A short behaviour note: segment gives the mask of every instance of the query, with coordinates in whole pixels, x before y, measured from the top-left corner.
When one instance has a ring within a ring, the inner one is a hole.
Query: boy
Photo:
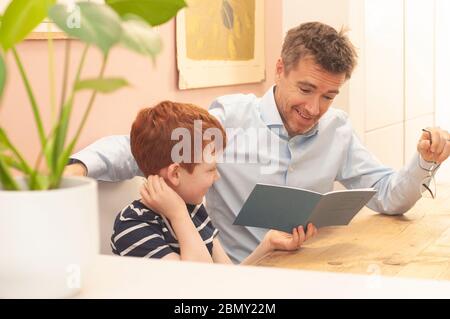
[[[111,244],[114,253],[123,256],[129,256],[205,262],[232,263],[216,237],[218,232],[213,225],[202,203],[203,197],[211,186],[219,177],[216,167],[215,158],[226,144],[226,134],[220,123],[205,110],[193,105],[164,101],[154,107],[141,110],[133,124],[130,135],[131,151],[140,169],[148,179],[141,191],[142,199],[136,200],[122,210],[115,221]],[[301,226],[290,234],[273,230],[269,231],[259,246],[242,262],[246,264],[253,263],[274,249],[294,250],[299,248],[304,239],[304,233]],[[173,137],[175,132],[188,133],[188,147],[182,149],[182,160],[173,158],[181,152],[174,152],[179,144]],[[207,144],[204,139],[205,132],[215,131],[214,141]],[[195,149],[196,141],[195,134],[201,134],[202,138],[200,149]],[[200,128],[195,124],[196,120],[201,122]]]

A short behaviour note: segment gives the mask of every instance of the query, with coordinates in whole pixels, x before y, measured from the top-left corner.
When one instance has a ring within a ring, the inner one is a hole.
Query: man
[[[212,103],[209,112],[221,121],[227,131],[228,139],[224,163],[217,165],[222,179],[217,181],[205,196],[212,221],[220,231],[219,237],[226,251],[234,262],[242,261],[261,241],[267,230],[232,225],[237,214],[256,183],[265,183],[292,186],[323,192],[332,190],[334,181],[338,181],[348,188],[374,187],[378,192],[367,205],[372,209],[385,214],[402,214],[409,210],[421,196],[421,185],[450,154],[449,132],[436,128],[430,128],[422,134],[417,146],[418,152],[403,169],[397,172],[381,164],[360,142],[354,133],[345,112],[329,107],[345,81],[349,79],[356,64],[356,52],[345,34],[318,22],[301,24],[287,33],[282,49],[281,56],[276,65],[276,83],[262,98],[239,94],[220,97]],[[80,163],[69,166],[67,173],[87,174],[98,179],[114,181],[130,178],[140,173],[130,151],[129,137],[125,136],[103,138],[72,157]],[[315,230],[312,226],[306,233],[306,239],[314,234]]]

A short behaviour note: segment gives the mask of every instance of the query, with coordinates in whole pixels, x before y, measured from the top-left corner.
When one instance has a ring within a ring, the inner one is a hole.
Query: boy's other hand
[[[172,221],[177,218],[184,217],[185,213],[188,214],[186,205],[182,198],[169,186],[166,183],[162,177],[154,175],[150,175],[139,191],[142,197],[142,202],[148,207]]]
[[[308,224],[306,235],[302,226],[293,229],[291,234],[284,232],[276,230],[270,230],[266,235],[264,239],[270,247],[270,250],[295,250],[299,249],[304,242],[317,234],[317,229],[312,223]]]
[[[74,163],[76,164],[67,165],[63,173],[64,176],[86,176],[87,174],[87,170],[85,166],[83,164],[79,163]]]

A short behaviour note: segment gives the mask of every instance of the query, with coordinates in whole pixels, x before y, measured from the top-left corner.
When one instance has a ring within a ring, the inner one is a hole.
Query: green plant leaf
[[[6,150],[12,152],[12,153],[22,168],[22,171],[26,172],[27,174],[31,174],[32,170],[30,166],[28,164],[13,145],[12,144],[7,136],[6,132],[1,128],[0,129],[0,149],[3,153]]]
[[[15,169],[27,175],[31,173],[30,172],[29,168],[23,165],[24,164],[18,161],[12,156],[0,153],[0,158],[2,158],[6,167],[14,168]]]
[[[55,175],[57,165],[57,161],[60,155],[63,151],[66,140],[67,132],[69,125],[70,115],[72,111],[75,92],[73,88],[68,100],[63,102],[57,122],[46,142],[44,149],[44,153],[51,176],[50,179],[53,180]],[[77,70],[74,83],[78,82],[86,59],[89,46],[89,44],[86,44],[81,57]],[[105,55],[105,59],[107,55]]]
[[[19,190],[19,187],[12,175],[8,166],[4,161],[2,157],[0,157],[0,184],[4,190]]]
[[[47,163],[47,167],[51,173],[54,167],[54,159],[53,155],[55,151],[55,133],[59,127],[59,125],[53,129],[51,133],[48,137],[46,141],[46,143],[43,149],[43,153]]]
[[[50,181],[50,188],[58,188],[60,184],[63,173],[65,168],[74,149],[77,139],[75,138],[69,145],[60,155],[57,161],[56,168],[54,172]]]
[[[98,91],[102,93],[110,93],[115,91],[123,87],[129,86],[129,83],[125,79],[121,78],[104,78],[100,79],[90,79],[82,80],[75,84],[75,91],[86,90],[94,90]]]
[[[44,150],[44,154],[51,154],[53,158],[48,161],[52,170],[56,168],[57,159],[62,151],[63,151],[70,119],[70,115],[72,110],[73,102],[73,96],[71,96],[68,101],[64,104],[60,115],[59,120],[55,129],[55,133],[51,135],[47,142],[49,148],[47,153],[47,146]]]
[[[11,149],[12,146],[5,132],[1,127],[0,130],[0,149],[7,150]]]
[[[162,24],[166,22],[176,15],[179,10],[186,6],[186,2],[183,0],[105,0],[105,3],[112,7],[120,16],[124,16],[127,14],[133,14],[142,18],[151,25],[154,26]]]
[[[121,44],[127,48],[140,54],[148,56],[154,58],[157,54],[161,52],[162,48],[162,42],[160,37],[158,33],[149,25],[144,21],[136,17],[132,17],[128,16],[128,18],[122,24],[123,31],[121,39]]]
[[[85,42],[96,46],[102,50],[105,56],[113,46],[119,42],[122,33],[121,20],[117,13],[108,6],[95,3],[85,2],[76,3],[75,10],[70,11],[67,5],[59,4],[52,7],[49,12],[49,16],[57,26],[69,35]]]
[[[48,176],[40,174],[36,174],[34,177],[32,184],[30,181],[30,189],[33,190],[45,190],[49,189],[50,185],[50,181]]]
[[[0,99],[2,96],[6,81],[6,66],[5,62],[1,53],[0,54]]]
[[[11,167],[23,172],[24,172],[24,170],[21,164],[18,162],[11,156],[4,154],[0,153],[0,158],[2,158],[5,164],[9,167]]]
[[[0,29],[0,40],[1,44],[6,51],[22,40],[42,22],[47,16],[48,10],[57,0],[12,0],[4,12]]]

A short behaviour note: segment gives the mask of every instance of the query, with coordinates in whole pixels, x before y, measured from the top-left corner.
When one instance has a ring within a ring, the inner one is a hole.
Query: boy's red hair
[[[161,169],[166,167],[173,163],[171,156],[172,148],[180,141],[171,139],[172,131],[178,128],[184,128],[190,131],[191,139],[191,151],[194,150],[194,121],[201,120],[202,126],[202,138],[204,132],[209,128],[216,128],[221,131],[223,147],[226,145],[226,134],[220,122],[213,116],[209,114],[206,110],[191,104],[164,101],[151,108],[146,108],[141,110],[138,114],[132,126],[130,137],[131,151],[140,169],[145,176],[156,175]],[[179,163],[191,173],[192,173],[196,164],[194,161],[194,152],[192,151],[191,159],[190,163]],[[202,148],[206,145],[209,141],[203,141]]]

